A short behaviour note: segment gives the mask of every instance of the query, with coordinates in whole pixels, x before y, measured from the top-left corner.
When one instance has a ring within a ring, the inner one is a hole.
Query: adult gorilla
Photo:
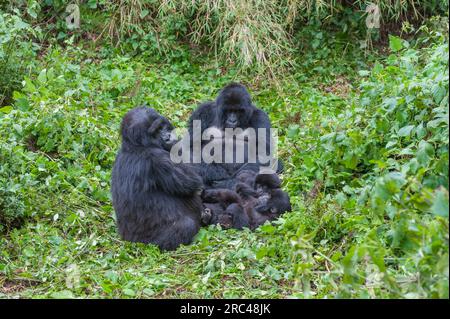
[[[171,134],[172,126],[169,121],[152,109],[144,107],[138,107],[128,112],[123,119],[121,127],[122,141],[122,146],[118,154],[113,168],[111,186],[113,205],[116,213],[118,230],[122,238],[127,241],[157,244],[161,249],[170,250],[177,248],[181,244],[188,244],[199,230],[201,214],[203,208],[200,193],[203,186],[201,178],[187,164],[175,164],[171,161],[169,151],[174,142]]]
[[[191,139],[191,145],[193,145],[194,125],[194,120],[201,120],[201,135],[206,129],[215,127],[222,131],[228,128],[234,129],[239,128],[243,130],[250,128],[254,129],[256,134],[256,150],[263,146],[265,154],[269,154],[272,139],[270,133],[271,124],[268,115],[262,110],[254,106],[252,102],[251,97],[244,85],[236,83],[231,83],[222,89],[215,101],[206,102],[200,105],[192,114],[189,121],[189,132]],[[212,163],[208,164],[203,162],[199,165],[198,171],[207,186],[214,186],[215,182],[233,179],[236,173],[243,169],[257,171],[261,165],[257,159],[256,163],[249,163],[246,156],[244,163]],[[258,129],[265,129],[265,142],[263,143],[259,140]],[[282,163],[278,160],[277,172],[282,172]],[[202,141],[202,150],[205,143]]]

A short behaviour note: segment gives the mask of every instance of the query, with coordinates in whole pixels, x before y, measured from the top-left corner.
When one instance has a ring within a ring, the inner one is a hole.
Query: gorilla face
[[[121,130],[123,141],[134,146],[159,146],[168,151],[175,144],[177,140],[172,132],[173,128],[172,124],[165,118],[160,115],[153,109],[145,107],[140,107],[130,110],[125,116],[123,120]]]
[[[269,187],[268,189],[267,185],[256,184],[255,187],[256,192],[259,197],[263,196],[269,192]]]
[[[255,203],[255,210],[259,213],[267,215],[271,215],[279,213],[278,212],[277,206],[275,205],[274,201],[271,200],[271,190],[265,185],[256,185],[256,187],[257,199]]]
[[[170,151],[171,148],[177,141],[175,134],[172,132],[174,128],[173,127],[164,117],[164,121],[162,121],[158,128],[152,133],[154,137],[158,139],[159,136],[159,143],[165,150]]]
[[[234,109],[229,108],[224,111],[224,120],[223,127],[234,128],[239,127],[241,121],[240,120],[244,116],[240,115],[243,113],[243,109],[238,108]]]
[[[247,128],[248,126],[254,110],[249,93],[243,85],[233,83],[225,87],[220,93],[216,100],[216,103],[218,107],[218,115],[220,123],[222,129],[227,128]]]

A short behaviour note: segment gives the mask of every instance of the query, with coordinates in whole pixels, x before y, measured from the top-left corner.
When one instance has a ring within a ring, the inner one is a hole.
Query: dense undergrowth
[[[386,55],[365,52],[358,47],[345,44],[333,35],[306,27],[296,35],[301,39],[312,37],[301,49],[298,68],[276,84],[260,78],[244,77],[234,66],[225,71],[212,59],[194,58],[186,52],[165,62],[146,54],[128,55],[106,45],[99,51],[88,39],[73,43],[74,37],[38,48],[21,47],[26,57],[9,54],[18,61],[29,60],[20,70],[20,81],[9,82],[14,91],[11,101],[0,108],[0,297],[153,297],[278,297],[325,298],[348,297],[375,298],[448,298],[449,241],[448,216],[448,22],[443,27],[424,28],[408,41],[391,36]],[[234,79],[248,84],[256,104],[268,113],[279,134],[279,154],[285,163],[283,188],[289,192],[294,210],[273,223],[261,226],[255,231],[221,230],[217,225],[202,229],[191,246],[182,246],[176,252],[160,252],[156,247],[122,242],[117,235],[109,191],[111,167],[119,145],[118,130],[121,118],[131,107],[144,103],[158,110],[178,127],[185,127],[187,119],[198,102],[214,97],[222,86]],[[23,37],[38,31],[3,14],[0,24],[15,24],[16,28],[5,27]]]

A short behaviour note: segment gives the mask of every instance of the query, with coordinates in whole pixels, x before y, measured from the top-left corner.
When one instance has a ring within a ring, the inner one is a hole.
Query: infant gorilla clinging
[[[226,229],[231,227],[239,229],[246,227],[254,229],[268,220],[270,221],[276,219],[284,212],[291,211],[291,207],[289,197],[287,193],[281,190],[281,182],[279,178],[276,174],[257,174],[252,171],[243,170],[235,176],[236,181],[235,190],[223,189],[208,189],[203,192],[202,196],[204,208],[202,216],[202,223],[206,225],[211,224],[219,224]]]

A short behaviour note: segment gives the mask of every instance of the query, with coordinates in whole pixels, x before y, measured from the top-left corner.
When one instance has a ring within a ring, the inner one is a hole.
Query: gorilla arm
[[[199,193],[203,188],[203,183],[201,178],[192,167],[186,164],[176,164],[171,161],[168,151],[158,150],[153,150],[152,155],[152,160],[148,162],[152,163],[151,172],[154,176],[154,180],[156,180],[157,187],[168,194],[177,195],[191,195],[197,192]]]
[[[231,176],[227,170],[223,167],[223,164],[213,163],[208,164],[204,163],[200,163],[202,164],[196,164],[195,166],[198,173],[202,178],[205,183],[209,185],[213,185],[213,182],[225,180],[227,180],[231,178]]]
[[[225,208],[232,204],[233,203],[240,203],[240,199],[239,195],[235,192],[228,189],[207,189],[203,191],[202,197],[205,202],[212,203],[219,203]]]

